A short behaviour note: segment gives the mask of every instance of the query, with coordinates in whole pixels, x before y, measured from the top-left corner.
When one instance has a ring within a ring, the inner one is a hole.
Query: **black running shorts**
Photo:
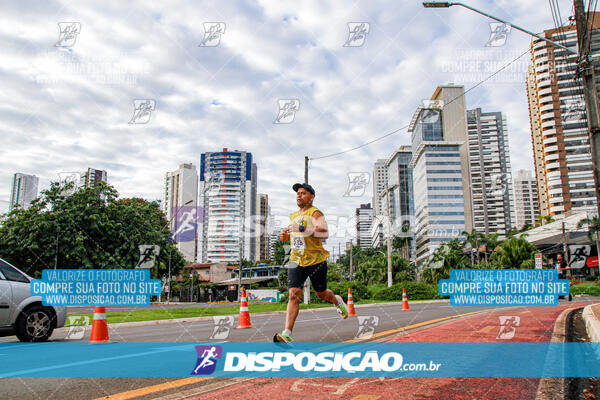
[[[288,288],[302,288],[305,280],[309,277],[316,292],[324,292],[327,288],[327,262],[325,261],[320,263],[308,266],[300,266],[288,269]]]

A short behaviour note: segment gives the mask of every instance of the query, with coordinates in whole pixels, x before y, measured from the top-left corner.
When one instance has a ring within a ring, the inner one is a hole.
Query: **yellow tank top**
[[[308,266],[320,263],[326,260],[329,256],[329,252],[323,248],[321,239],[313,236],[307,236],[302,232],[292,232],[290,235],[290,246],[291,244],[290,262],[294,262],[301,266]],[[312,215],[317,211],[321,212],[314,205],[305,211],[296,211],[290,215],[290,222],[305,226],[307,228],[313,228],[312,219]]]

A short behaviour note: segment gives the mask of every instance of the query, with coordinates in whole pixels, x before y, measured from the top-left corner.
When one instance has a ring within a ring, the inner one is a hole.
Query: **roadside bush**
[[[406,281],[404,282],[400,282],[388,288],[381,289],[375,292],[373,298],[376,300],[397,301],[402,300],[403,287],[406,289],[408,300],[422,300],[439,299],[437,285],[430,285],[419,282]]]
[[[328,282],[328,288],[334,292],[334,294],[340,295],[347,302],[348,287],[352,289],[353,299],[355,303],[359,301],[364,300],[371,298],[369,291],[367,286],[361,283],[354,281],[347,281],[343,282]]]
[[[343,282],[328,282],[328,289],[332,290],[336,294],[341,296],[347,302],[347,295],[349,286],[352,289],[353,299],[355,303],[358,301],[368,299],[371,297],[367,286],[361,283],[353,281],[347,281]],[[311,286],[311,293],[310,302],[313,303],[327,304],[329,302],[319,299]],[[288,298],[287,289],[284,295],[280,297],[280,302],[287,302]]]
[[[570,286],[570,291],[572,295],[583,295],[596,296],[600,296],[600,284],[596,283],[578,283]]]

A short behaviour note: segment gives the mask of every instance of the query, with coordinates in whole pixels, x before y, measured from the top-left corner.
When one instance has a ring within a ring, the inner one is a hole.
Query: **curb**
[[[213,317],[231,316],[235,316],[238,314],[227,314],[225,315],[220,315],[182,318],[155,320],[141,321],[108,324],[109,328],[117,329],[121,328],[160,325],[166,324],[185,323],[190,323],[206,321],[214,321]],[[386,302],[388,303],[356,304],[354,308],[366,308],[384,305],[392,305],[396,304],[400,306],[402,302]],[[446,299],[434,300],[411,301],[412,304],[424,304],[450,302]],[[263,316],[285,314],[286,310],[276,311],[257,313],[252,313],[253,316]],[[335,307],[321,307],[317,308],[301,310],[299,311],[316,311],[323,310],[323,311],[335,309]],[[60,333],[69,331],[70,327],[62,327],[54,330],[54,332]]]
[[[565,378],[561,377],[557,378],[553,377],[545,377],[540,379],[536,395],[536,400],[551,400],[564,399],[566,394],[564,391],[565,383]],[[567,325],[566,324],[567,318],[570,313],[582,307],[572,307],[562,311],[555,323],[552,336],[549,342],[556,342],[561,343],[565,342]]]
[[[600,342],[600,321],[593,312],[592,307],[600,307],[600,303],[596,303],[598,304],[589,305],[584,308],[582,316],[585,323],[586,329],[591,342]]]

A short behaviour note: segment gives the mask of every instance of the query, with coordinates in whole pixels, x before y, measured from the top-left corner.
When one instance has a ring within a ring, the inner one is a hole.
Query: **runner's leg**
[[[288,294],[289,292],[289,298],[286,311],[286,320],[285,329],[292,331],[297,317],[299,312],[299,305],[300,299],[302,295],[302,289],[296,288],[290,288]]]

